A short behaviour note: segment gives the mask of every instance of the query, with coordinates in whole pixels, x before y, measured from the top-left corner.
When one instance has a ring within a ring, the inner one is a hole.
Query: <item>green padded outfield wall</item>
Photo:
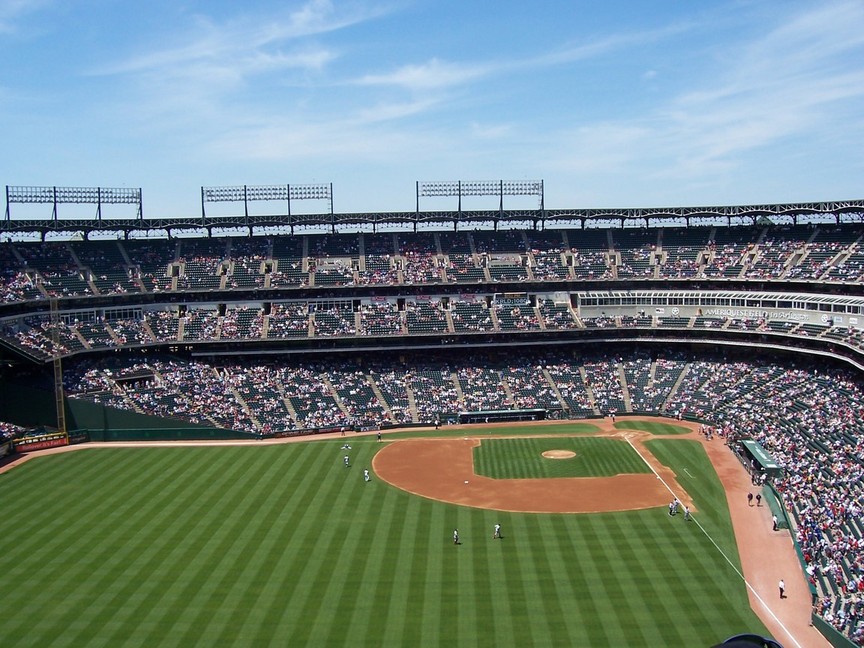
[[[227,439],[247,439],[255,436],[246,433],[143,414],[128,410],[122,410],[87,401],[75,399],[65,399],[66,424],[68,430],[87,430],[92,441]],[[30,385],[5,380],[0,385],[0,420],[28,427],[57,427],[53,392]]]

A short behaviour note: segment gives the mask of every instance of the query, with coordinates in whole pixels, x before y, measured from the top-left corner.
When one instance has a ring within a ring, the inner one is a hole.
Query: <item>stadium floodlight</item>
[[[49,204],[53,206],[52,219],[57,220],[57,205],[62,204],[93,204],[97,206],[96,214],[97,220],[101,220],[101,208],[103,204],[121,204],[138,205],[138,218],[142,218],[142,188],[71,187],[43,186],[6,186],[7,201],[6,218],[10,219],[10,205],[15,203],[22,204]]]
[[[540,210],[544,210],[544,184],[543,180],[506,181],[502,180],[492,181],[416,181],[416,211],[420,212],[420,198],[458,197],[458,212],[462,212],[462,197],[495,196],[499,197],[499,210],[503,212],[503,196],[538,196],[540,205]]]
[[[245,188],[242,186],[226,186],[222,187],[202,187],[202,199],[205,202],[243,202],[245,195]]]
[[[332,185],[326,184],[315,184],[313,185],[289,185],[289,198],[295,200],[332,200]]]
[[[287,205],[287,212],[290,217],[290,204],[292,200],[329,200],[329,212],[333,214],[332,193],[332,184],[295,185],[285,184],[279,185],[253,185],[210,187],[201,187],[202,218],[206,219],[206,203],[227,202],[243,203],[245,217],[249,217],[249,202],[266,202],[285,201]]]

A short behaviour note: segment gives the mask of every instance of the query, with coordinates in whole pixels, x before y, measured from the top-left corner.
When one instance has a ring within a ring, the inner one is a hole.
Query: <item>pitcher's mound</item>
[[[551,459],[566,459],[575,457],[576,453],[572,451],[566,450],[547,450],[542,453],[543,457]]]

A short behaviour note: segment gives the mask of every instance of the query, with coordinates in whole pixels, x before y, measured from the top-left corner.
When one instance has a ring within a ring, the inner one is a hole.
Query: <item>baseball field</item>
[[[439,442],[425,435],[352,436],[277,445],[121,448],[97,448],[39,457],[0,475],[0,610],[0,646],[17,646],[560,646],[707,646],[744,631],[767,632],[748,604],[724,492],[700,443],[675,437],[676,427],[653,423],[637,446],[622,437],[594,438],[591,425],[433,432],[442,442],[470,443],[467,456],[480,467],[468,479],[447,466],[434,466],[439,480],[470,491],[486,481],[501,485],[548,480],[548,498],[554,499],[561,479],[603,505],[606,481],[624,473],[659,482],[649,463],[666,472],[693,511],[693,522],[669,514],[664,501],[607,512],[536,513],[492,508],[474,500],[453,503],[405,488],[388,470],[387,455],[407,448],[419,474]],[[493,525],[501,524],[503,538],[492,539]]]

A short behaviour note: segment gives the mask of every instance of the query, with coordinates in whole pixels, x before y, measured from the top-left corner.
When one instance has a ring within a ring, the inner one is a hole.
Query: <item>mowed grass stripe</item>
[[[687,621],[680,618],[683,610],[690,608],[688,586],[681,580],[690,578],[689,571],[676,560],[674,547],[689,539],[676,534],[659,532],[663,528],[656,524],[658,518],[666,514],[664,509],[656,509],[639,515],[611,517],[609,522],[617,525],[621,552],[632,557],[635,590],[643,592],[642,600],[645,605],[645,614],[654,620],[659,633],[667,645],[686,645],[694,630]],[[676,521],[684,524],[683,517]],[[698,618],[698,613],[691,618]]]
[[[306,514],[300,521],[300,528],[308,531],[300,548],[304,555],[305,564],[287,604],[294,608],[300,619],[306,619],[304,623],[297,623],[286,639],[288,645],[300,645],[309,641],[314,624],[307,622],[321,613],[325,618],[332,613],[332,608],[321,608],[322,597],[335,578],[337,585],[347,575],[336,570],[340,550],[351,522],[350,489],[356,486],[356,481],[362,474],[362,470],[356,467],[346,468],[339,463],[328,470],[329,478],[324,478],[316,497],[318,506],[306,509]],[[327,511],[326,517],[320,511]]]
[[[282,545],[277,539],[282,527],[275,522],[284,504],[278,494],[284,484],[284,474],[289,455],[283,453],[279,461],[258,466],[249,475],[258,494],[250,509],[252,517],[242,531],[236,543],[237,565],[226,573],[221,587],[215,588],[199,615],[198,625],[208,625],[208,613],[222,622],[222,629],[212,642],[206,633],[201,634],[202,639],[213,645],[231,645],[243,638],[243,628],[247,627],[249,618],[258,618],[255,608],[249,604],[249,599],[255,597],[257,590],[270,591],[272,595],[279,595],[268,586],[275,549]],[[244,588],[234,585],[246,582],[248,586]]]
[[[643,474],[651,471],[630,445],[621,439],[601,437],[580,437],[538,438],[530,437],[519,439],[484,439],[479,447],[473,449],[475,471],[480,475],[500,479],[532,479],[556,477],[603,477],[621,474]],[[543,453],[550,450],[562,450],[574,452],[575,456],[571,458],[555,459],[544,457]]]
[[[562,523],[566,516],[542,516],[543,551],[532,551],[539,561],[545,562],[554,596],[550,598],[550,606],[553,610],[551,624],[561,626],[552,636],[567,636],[572,643],[581,633],[581,626],[586,620],[580,618],[579,606],[575,604],[579,597],[573,579],[565,577],[573,570],[573,565],[569,563],[573,557],[564,551],[561,536],[567,533],[566,528]]]
[[[243,608],[246,613],[240,620],[232,620],[232,628],[224,628],[217,641],[225,641],[232,635],[238,643],[251,643],[251,639],[262,625],[267,623],[268,617],[265,611],[285,595],[280,589],[281,567],[293,529],[289,525],[289,514],[297,485],[306,481],[300,481],[319,459],[316,451],[310,446],[302,452],[281,452],[270,478],[262,486],[263,490],[271,494],[266,517],[258,520],[259,530],[250,539],[243,551],[248,551],[250,558],[242,572],[238,574],[236,583],[232,583],[227,573],[218,583],[217,588],[226,588],[232,595],[220,608],[219,614],[230,615],[229,604]]]
[[[652,621],[641,625],[639,641],[640,645],[687,645],[689,638],[681,634],[680,629],[674,621],[675,611],[687,605],[679,598],[687,589],[681,581],[683,575],[688,578],[687,570],[678,568],[672,556],[674,545],[668,537],[653,543],[651,536],[646,536],[645,519],[637,517],[633,524],[626,523],[621,515],[603,516],[607,526],[616,540],[610,543],[610,552],[623,569],[616,569],[614,573],[619,574],[619,581],[627,594],[626,600],[631,618],[646,618]],[[666,554],[667,559],[658,561],[656,557]],[[633,592],[642,592],[643,596],[632,596]],[[655,587],[657,582],[663,583],[660,588]],[[662,515],[662,511],[658,509],[656,515]],[[649,591],[654,596],[646,596]]]
[[[312,610],[318,611],[316,618],[309,626],[309,642],[313,645],[326,645],[331,643],[328,639],[332,632],[342,633],[351,625],[358,612],[357,605],[366,607],[366,614],[370,611],[369,600],[357,591],[364,581],[374,582],[374,574],[367,574],[367,567],[382,545],[386,545],[392,519],[395,514],[395,508],[386,504],[380,508],[376,516],[368,520],[364,518],[364,511],[358,511],[356,500],[357,489],[365,487],[362,477],[362,470],[358,467],[348,470],[353,473],[345,476],[342,491],[339,495],[340,505],[330,511],[331,522],[338,523],[339,532],[333,534],[324,553],[328,565],[322,565],[316,591],[312,592]],[[371,535],[362,543],[359,531],[367,529]],[[339,624],[333,623],[334,614],[340,618]],[[370,525],[376,519],[378,525]]]
[[[417,498],[402,497],[392,504],[403,511],[403,525],[398,546],[385,537],[386,547],[381,548],[381,571],[372,583],[366,583],[369,588],[374,587],[374,609],[372,613],[377,620],[379,628],[369,638],[382,646],[405,645],[403,639],[407,628],[411,623],[411,616],[416,605],[411,597],[419,588],[410,587],[416,578],[416,568],[428,549],[428,528],[421,529],[420,505],[416,504]],[[375,502],[376,510],[385,494],[400,495],[393,490],[376,482],[375,487],[363,496]],[[369,525],[374,525],[375,512],[371,511]],[[391,591],[384,585],[391,583],[397,587]],[[405,548],[394,552],[395,547]]]
[[[510,559],[516,547],[509,534],[513,529],[514,516],[508,513],[490,512],[485,518],[488,531],[491,539],[492,530],[491,526],[499,522],[502,526],[502,539],[493,541],[483,553],[485,563],[478,559],[475,563],[475,577],[479,580],[488,579],[488,597],[491,607],[492,621],[492,635],[495,645],[506,645],[514,635],[514,621],[506,577]],[[484,595],[481,590],[480,596]]]
[[[121,530],[127,540],[108,538],[104,541],[105,549],[111,551],[111,556],[100,569],[101,579],[93,581],[89,591],[80,592],[80,596],[89,601],[88,610],[92,615],[89,622],[80,632],[81,639],[112,632],[117,640],[128,640],[141,622],[142,615],[150,612],[151,606],[137,603],[140,598],[161,596],[165,584],[159,576],[161,563],[182,540],[183,525],[175,522],[188,511],[188,501],[185,496],[187,475],[201,470],[203,465],[200,456],[193,452],[171,449],[154,453],[155,463],[149,463],[145,477],[149,477],[151,485],[133,496],[124,489],[116,494],[117,499],[144,496],[140,509]],[[164,473],[172,479],[171,486],[160,491],[153,486]],[[212,475],[218,475],[218,468]]]
[[[556,588],[557,576],[548,559],[550,537],[553,531],[547,516],[533,515],[526,518],[526,536],[523,541],[532,545],[531,550],[522,552],[524,559],[519,562],[526,584],[526,592],[533,622],[535,626],[535,636],[538,644],[551,644],[554,637],[569,637],[566,615]]]
[[[275,636],[283,640],[295,631],[296,626],[308,620],[297,617],[302,596],[298,591],[298,585],[302,580],[304,568],[310,560],[310,553],[317,540],[319,530],[314,523],[310,524],[307,520],[311,517],[317,518],[321,525],[326,525],[326,511],[329,510],[328,492],[321,487],[332,481],[338,487],[341,483],[340,465],[333,461],[333,451],[321,444],[301,444],[305,451],[304,455],[305,461],[286,477],[286,486],[291,489],[290,495],[286,493],[286,505],[281,514],[280,521],[284,529],[284,547],[270,579],[271,597],[258,597],[259,616],[267,622],[248,628],[253,632],[248,645],[267,645]]]
[[[116,515],[111,511],[127,507],[123,497],[127,491],[118,483],[117,488],[106,495],[100,495],[100,483],[123,482],[119,479],[101,482],[97,480],[89,482],[98,499],[76,494],[66,498],[63,512],[55,511],[60,528],[67,530],[63,533],[56,533],[57,526],[48,527],[55,530],[55,535],[41,545],[31,543],[32,547],[47,547],[56,557],[53,568],[46,571],[43,565],[29,564],[34,574],[44,574],[42,578],[31,577],[20,583],[36,584],[37,591],[29,594],[23,591],[27,608],[34,608],[33,615],[43,619],[36,631],[44,630],[46,637],[56,633],[67,640],[75,635],[69,631],[91,624],[100,627],[105,618],[92,601],[110,587],[122,582],[123,557],[117,547],[126,547],[134,538],[134,523],[124,515]],[[144,479],[150,467],[161,464],[159,458],[120,452],[115,458],[112,450],[94,451],[58,456],[57,459],[68,460],[68,469],[74,472],[80,460],[103,466],[102,474],[110,475],[113,471],[112,459],[117,459],[116,465],[121,468],[127,466],[122,459],[127,458],[138,469],[136,473]],[[66,547],[54,554],[55,542],[66,542]],[[51,604],[58,597],[62,597],[64,605]],[[20,609],[22,618],[28,618],[27,609]],[[126,484],[140,486],[139,482],[127,480]],[[193,459],[188,466],[200,463]],[[145,504],[147,498],[141,498],[140,503]],[[142,515],[146,519],[148,511],[144,510]],[[88,510],[90,502],[97,504]],[[39,542],[41,538],[35,538],[30,542]],[[38,551],[34,558],[39,558],[42,554]],[[32,628],[29,638],[34,639]],[[55,502],[49,500],[53,508]]]
[[[391,489],[380,488],[380,498],[370,493],[363,502],[355,502],[352,506],[356,522],[346,535],[338,557],[333,556],[342,577],[334,581],[322,598],[325,615],[318,617],[311,640],[322,645],[343,645],[351,642],[351,637],[365,637],[370,642],[379,640],[389,614],[390,598],[387,594],[399,597],[405,584],[398,581],[395,571],[395,562],[388,548],[403,546],[402,536],[405,530],[406,508],[395,503],[400,494]],[[376,490],[376,486],[360,481],[354,488],[369,491]],[[339,623],[333,623],[327,610],[342,617]],[[328,597],[332,597],[332,603],[328,603]],[[402,621],[393,619],[397,625]]]
[[[450,534],[453,528],[457,528],[458,521],[452,508],[431,504],[429,513],[431,542],[426,556],[423,582],[424,594],[418,626],[417,646],[443,644],[442,634],[442,620],[447,618],[447,624],[454,624],[457,618],[447,616],[445,608],[445,591],[451,584],[444,582],[443,566],[445,561],[445,550],[447,560],[451,561],[455,559],[451,552],[459,551],[461,547],[453,546]],[[448,592],[451,597],[455,594],[450,589]]]
[[[403,504],[416,511],[417,523],[414,544],[409,547],[413,550],[402,554],[407,560],[410,555],[410,572],[400,572],[406,575],[406,580],[409,584],[406,599],[406,612],[404,616],[401,638],[395,645],[421,645],[423,634],[423,621],[430,612],[425,608],[430,589],[428,583],[429,556],[431,555],[433,548],[445,543],[447,538],[442,536],[440,527],[433,526],[434,515],[433,510],[443,508],[427,500],[419,498],[411,498],[411,501]]]
[[[512,547],[508,554],[508,560],[503,570],[504,578],[504,590],[508,595],[512,617],[512,624],[514,629],[512,645],[541,645],[537,643],[542,637],[536,636],[533,626],[534,622],[532,603],[529,599],[530,595],[530,590],[525,581],[525,577],[521,563],[526,540],[529,536],[529,516],[515,516],[512,523],[512,529],[504,530],[510,543],[507,548]]]
[[[586,626],[597,622],[598,613],[585,576],[585,572],[579,564],[584,557],[583,548],[574,546],[574,536],[567,516],[552,516],[550,520],[551,534],[548,550],[557,561],[559,572],[556,578],[559,587],[566,587],[569,593],[567,604],[566,613],[571,623],[569,627],[569,642],[574,646],[584,636]]]
[[[612,645],[616,646],[643,645],[641,641],[631,642],[633,634],[632,617],[626,602],[627,593],[621,585],[617,572],[628,567],[617,562],[617,554],[611,546],[619,540],[611,535],[605,514],[585,516],[578,525],[586,551],[580,565],[589,572],[590,595],[596,597],[605,603],[597,619],[598,627],[591,627],[586,645]],[[649,624],[653,622],[649,619],[642,622]],[[602,640],[597,634],[602,634]]]
[[[93,520],[102,519],[112,511],[111,504],[98,493],[100,480],[112,484],[132,466],[138,471],[142,458],[131,454],[108,457],[98,455],[97,449],[67,454],[39,457],[15,469],[15,479],[11,481],[12,492],[4,492],[4,501],[16,504],[8,508],[8,522],[11,529],[5,539],[9,544],[9,552],[4,556],[17,564],[31,556],[33,538],[62,536],[57,530],[80,532],[92,527]],[[49,475],[45,478],[37,469],[37,464],[45,467]],[[77,513],[91,515],[91,520],[83,520]],[[62,541],[63,549],[68,549],[68,542]]]
[[[127,619],[123,626],[118,627],[112,639],[118,642],[140,628],[161,627],[166,636],[163,646],[180,645],[193,627],[201,602],[214,574],[222,573],[230,559],[230,550],[244,521],[245,510],[258,494],[248,481],[257,463],[255,455],[246,449],[245,453],[227,452],[211,457],[207,470],[188,473],[186,484],[188,497],[200,492],[200,498],[194,504],[187,499],[188,509],[169,522],[177,528],[173,543],[165,547],[162,555],[152,549],[144,554],[145,569],[138,572],[145,579],[153,578],[162,581],[162,589],[137,597],[138,614]]]

